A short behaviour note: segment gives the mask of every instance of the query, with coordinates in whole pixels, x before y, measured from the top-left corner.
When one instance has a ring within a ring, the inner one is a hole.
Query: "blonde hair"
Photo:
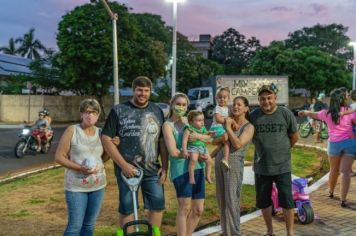
[[[191,110],[188,114],[187,118],[189,123],[192,123],[195,117],[200,116],[198,115],[202,115],[205,114],[201,111],[195,110]]]
[[[99,114],[101,113],[101,110],[99,102],[95,99],[89,98],[88,99],[84,99],[80,104],[79,110],[81,114],[82,113],[86,112],[89,109],[93,109],[95,111]]]
[[[219,94],[224,91],[228,93],[228,97],[230,97],[230,89],[227,87],[222,87],[221,89],[220,87],[216,93],[216,96],[217,98]]]
[[[187,95],[183,93],[179,92],[177,92],[171,99],[169,103],[170,107],[169,109],[169,113],[168,117],[170,118],[173,114],[173,105],[175,101],[179,98],[184,98],[187,102],[187,107],[189,106],[190,102],[190,101]]]

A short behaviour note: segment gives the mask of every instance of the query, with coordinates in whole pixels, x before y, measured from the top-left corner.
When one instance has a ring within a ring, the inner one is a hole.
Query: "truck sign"
[[[273,83],[277,86],[278,90],[277,99],[277,103],[283,105],[288,105],[288,98],[289,100],[288,91],[288,77],[284,76],[216,76],[216,86],[217,90],[223,87],[228,87],[230,90],[230,99],[229,104],[232,104],[233,99],[237,96],[242,96],[246,97],[249,101],[250,105],[259,105],[258,98],[258,90],[261,86]]]

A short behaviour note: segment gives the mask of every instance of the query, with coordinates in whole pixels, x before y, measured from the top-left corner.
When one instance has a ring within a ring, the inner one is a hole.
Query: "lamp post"
[[[349,45],[352,46],[353,46],[353,78],[352,89],[355,89],[356,87],[356,42],[350,42]]]
[[[102,0],[102,2],[107,11],[109,15],[112,20],[113,34],[113,70],[114,90],[114,105],[119,104],[119,92],[118,73],[118,64],[117,45],[117,24],[118,16],[117,14],[112,12],[106,0]]]
[[[177,8],[178,2],[183,2],[186,0],[165,0],[173,3],[173,32],[172,51],[172,69],[171,88],[171,96],[173,97],[176,92],[176,73],[177,53]]]

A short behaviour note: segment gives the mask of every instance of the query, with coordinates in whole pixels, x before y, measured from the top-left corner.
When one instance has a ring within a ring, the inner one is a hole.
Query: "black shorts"
[[[267,208],[272,205],[271,197],[272,191],[273,182],[275,182],[278,190],[278,195],[279,205],[283,208],[290,209],[295,207],[292,194],[292,187],[291,172],[280,174],[278,175],[270,176],[255,174],[256,201],[256,207],[260,209]]]

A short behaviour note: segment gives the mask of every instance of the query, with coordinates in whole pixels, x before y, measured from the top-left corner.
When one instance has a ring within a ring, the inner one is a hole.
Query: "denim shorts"
[[[208,152],[206,145],[205,147],[201,146],[197,146],[189,145],[187,148],[188,153],[192,153],[207,154]]]
[[[278,197],[279,203],[282,208],[289,209],[294,208],[294,203],[292,193],[292,187],[291,172],[281,174],[272,176],[261,175],[259,174],[255,174],[256,201],[256,207],[260,209],[267,208],[273,204],[271,198],[273,182],[275,182],[278,190]]]
[[[330,142],[329,140],[327,150],[329,156],[339,156],[343,155],[348,157],[355,158],[356,156],[356,139],[347,139],[342,141],[336,142]]]
[[[142,191],[143,200],[144,204],[144,209],[148,210],[157,211],[161,211],[165,209],[164,189],[162,184],[159,183],[159,179],[158,175],[150,176],[144,175],[140,187]],[[117,180],[119,192],[119,207],[118,212],[124,215],[129,215],[134,212],[133,205],[132,193],[129,188],[126,182],[122,179],[121,174],[121,169],[115,165],[115,173]],[[136,195],[136,199],[138,199],[137,194]],[[138,202],[137,203],[137,207],[139,207]]]
[[[189,174],[188,172],[174,179],[173,182],[174,186],[175,186],[177,198],[184,198],[201,199],[205,199],[205,182],[204,169],[196,169],[194,172],[195,182],[197,182],[193,185],[189,183]]]

